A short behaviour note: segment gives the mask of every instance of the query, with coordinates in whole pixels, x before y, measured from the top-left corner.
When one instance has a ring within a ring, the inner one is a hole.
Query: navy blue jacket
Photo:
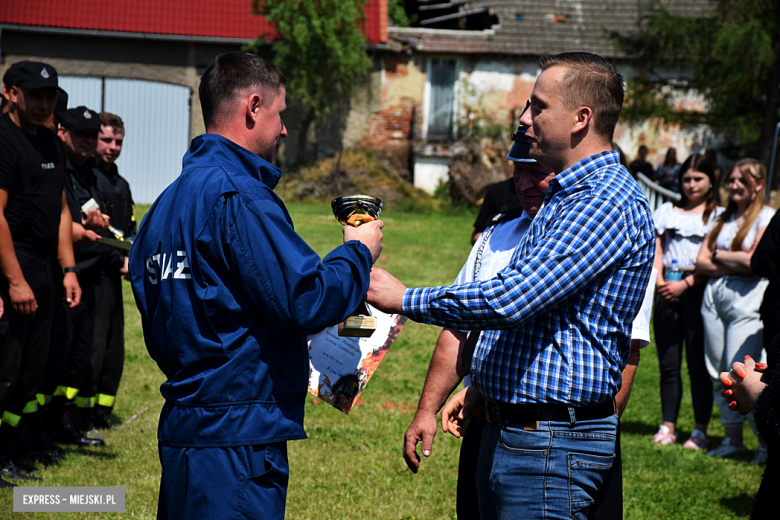
[[[272,191],[282,174],[281,170],[238,145],[216,134],[207,134],[195,138],[183,160],[183,173],[160,195],[143,220],[130,254],[131,283],[142,322],[147,349],[168,379],[160,388],[166,400],[159,424],[158,439],[171,446],[206,447],[250,445],[304,438],[303,417],[309,370],[305,336],[342,321],[356,310],[368,290],[371,256],[367,246],[353,240],[335,249],[322,260],[297,234],[284,204]]]

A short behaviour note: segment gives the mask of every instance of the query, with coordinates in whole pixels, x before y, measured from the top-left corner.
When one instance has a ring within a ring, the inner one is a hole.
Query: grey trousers
[[[743,360],[747,354],[757,361],[762,360],[763,342],[763,325],[760,318],[759,310],[768,281],[754,276],[729,275],[721,278],[708,280],[701,306],[705,332],[705,362],[710,376],[713,380],[715,402],[720,411],[722,425],[729,427],[742,425],[745,418],[736,411],[729,410],[727,401],[719,394],[722,388],[719,378],[720,373],[731,370],[732,363]]]

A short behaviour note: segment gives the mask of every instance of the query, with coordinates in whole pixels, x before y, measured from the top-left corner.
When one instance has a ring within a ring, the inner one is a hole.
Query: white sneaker
[[[708,452],[708,455],[716,457],[729,457],[747,450],[744,444],[732,443],[731,439],[727,438],[724,438],[720,446]]]
[[[768,456],[768,448],[764,445],[760,444],[754,453],[754,457],[750,463],[751,464],[762,464],[760,465],[766,464]]]

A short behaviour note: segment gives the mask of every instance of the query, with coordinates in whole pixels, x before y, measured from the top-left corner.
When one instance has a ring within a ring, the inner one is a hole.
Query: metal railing
[[[676,202],[681,199],[681,195],[675,192],[662,187],[641,173],[637,173],[637,182],[647,197],[648,199],[651,211],[654,212],[663,204],[667,202]]]

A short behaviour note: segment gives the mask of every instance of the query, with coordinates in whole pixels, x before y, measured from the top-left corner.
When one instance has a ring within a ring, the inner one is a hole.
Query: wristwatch
[[[717,255],[721,252],[719,251],[721,250],[716,248],[713,252],[711,256],[711,259],[713,263],[715,262]]]
[[[80,271],[80,269],[76,266],[70,266],[72,267],[67,267],[62,269],[63,274],[74,273],[78,275]]]

